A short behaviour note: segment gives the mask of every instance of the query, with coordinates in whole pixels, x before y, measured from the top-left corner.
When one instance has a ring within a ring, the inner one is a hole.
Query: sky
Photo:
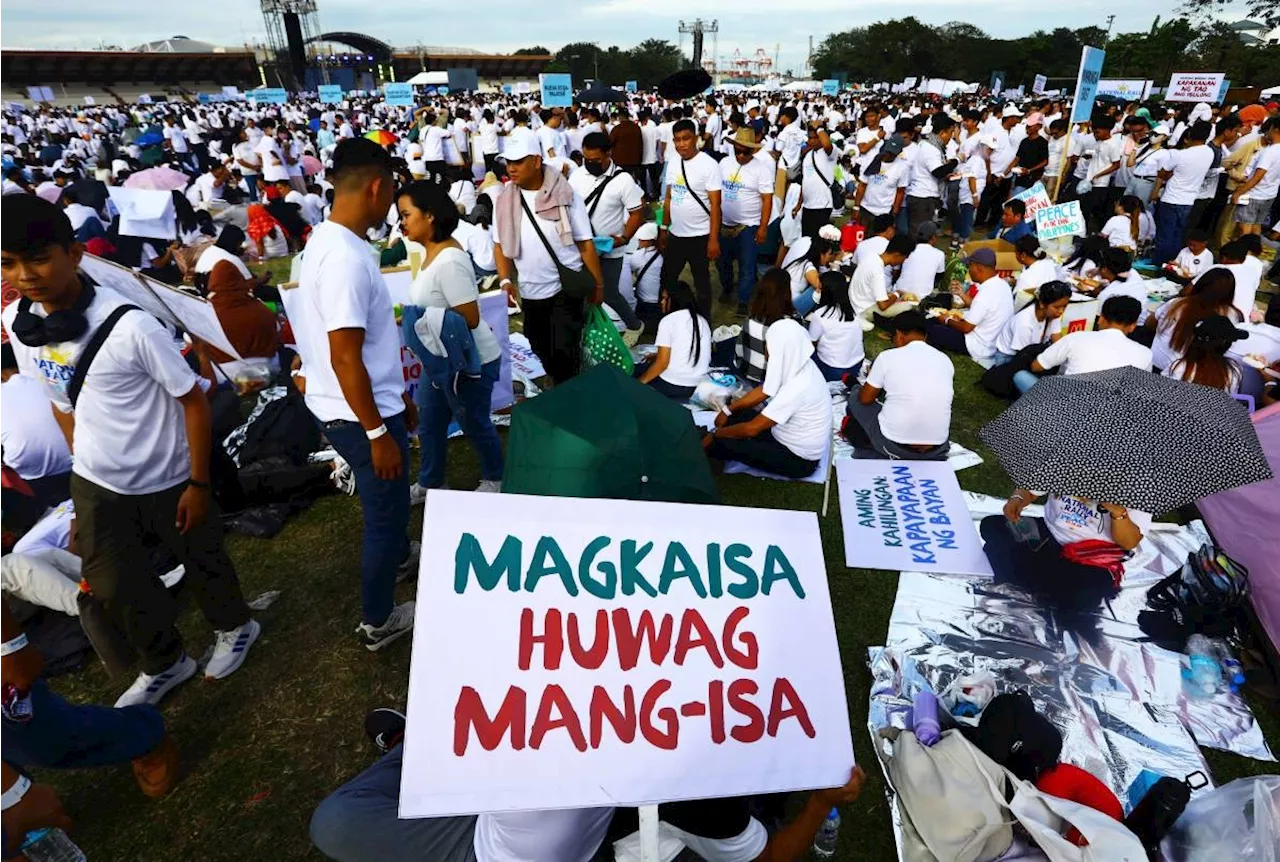
[[[552,16],[544,4],[479,0],[439,5],[428,12],[426,4],[409,0],[317,0],[321,31],[357,31],[405,49],[417,44],[467,47],[496,54],[538,44],[554,50],[571,41],[593,41],[605,47],[615,44],[625,48],[651,37],[678,42],[678,21],[719,19],[719,55],[726,58],[737,48],[746,56],[763,47],[772,56],[779,47],[779,69],[801,72],[811,35],[816,46],[827,33],[908,14],[933,25],[956,20],[972,23],[995,37],[1012,38],[1043,28],[1105,26],[1108,14],[1116,14],[1114,33],[1148,29],[1157,14],[1169,18],[1173,5],[1167,0],[1136,0],[1120,5],[1111,0],[1076,0],[1050,5],[1041,0],[1007,0],[983,3],[966,0],[917,0],[909,8],[852,3],[848,0],[738,0],[728,3],[705,0],[561,0]],[[5,48],[90,49],[113,43],[127,49],[144,42],[181,35],[226,46],[265,41],[265,29],[257,0],[223,0],[207,3],[178,2],[158,14],[153,4],[90,3],[85,0],[5,0],[0,11],[0,38]]]

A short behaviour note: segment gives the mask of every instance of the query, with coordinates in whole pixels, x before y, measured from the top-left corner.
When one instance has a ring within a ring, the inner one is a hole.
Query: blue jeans
[[[497,481],[503,478],[504,462],[500,439],[491,421],[491,403],[493,388],[499,377],[501,358],[483,364],[479,377],[458,376],[456,393],[451,375],[431,376],[425,372],[416,392],[416,401],[420,412],[418,433],[421,449],[420,468],[418,482],[423,488],[438,488],[444,484],[449,424],[455,418],[480,458],[482,479]]]
[[[361,505],[364,523],[362,549],[362,613],[364,622],[376,627],[384,624],[393,607],[397,567],[407,558],[409,547],[407,535],[410,510],[408,471],[410,462],[408,434],[404,413],[382,418],[389,432],[401,451],[403,468],[398,478],[391,480],[380,479],[375,474],[371,458],[371,446],[364,430],[358,422],[343,422],[325,425],[324,433],[336,451],[352,468]]]
[[[822,373],[825,380],[829,382],[841,381],[846,374],[852,373],[856,373],[861,363],[855,365],[847,368],[837,368],[829,365],[821,360],[815,353],[812,358],[812,360]]]
[[[962,203],[958,205],[958,216],[956,220],[956,234],[962,242],[967,242],[973,232],[976,207],[971,203],[966,204]]]
[[[1029,370],[1022,370],[1015,373],[1012,380],[1014,385],[1020,393],[1026,393],[1038,381],[1039,377]]]
[[[720,236],[721,254],[717,262],[722,289],[727,291],[734,283],[733,269],[736,262],[738,270],[737,277],[737,299],[739,303],[748,303],[752,296],[757,278],[757,263],[758,247],[756,241],[756,227],[747,225],[734,237]]]
[[[1158,265],[1174,259],[1182,248],[1183,238],[1193,206],[1172,204],[1160,202],[1155,211],[1156,231],[1156,246],[1151,260]]]
[[[793,299],[793,306],[796,313],[799,317],[804,318],[816,307],[817,301],[814,295],[815,291],[812,287],[807,287],[800,295]]]
[[[26,723],[3,719],[3,761],[11,766],[62,769],[95,767],[126,762],[147,753],[159,744],[165,733],[164,721],[160,712],[150,704],[117,708],[89,705],[72,705],[50,690],[43,680],[36,680],[30,692],[32,718]]]

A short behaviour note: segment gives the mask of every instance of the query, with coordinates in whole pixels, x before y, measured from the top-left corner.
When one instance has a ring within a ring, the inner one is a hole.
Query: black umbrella
[[[712,84],[712,79],[709,73],[702,69],[691,68],[676,72],[662,81],[658,88],[659,95],[668,99],[685,99],[704,93]]]
[[[591,86],[579,92],[576,97],[576,101],[580,104],[588,104],[606,102],[625,102],[628,97],[626,93],[598,82],[593,82]]]
[[[993,450],[1010,478],[1019,487],[1097,500],[1153,513],[1165,512],[1213,493],[1272,478],[1272,473],[1244,406],[1228,393],[1127,367],[1084,374],[1044,378],[979,433],[982,440]]]

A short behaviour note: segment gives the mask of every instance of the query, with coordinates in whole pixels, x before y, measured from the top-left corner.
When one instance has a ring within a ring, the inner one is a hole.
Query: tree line
[[[568,44],[554,52],[543,46],[534,46],[517,50],[516,55],[554,55],[553,61],[547,65],[545,72],[571,73],[575,86],[583,86],[587,80],[598,80],[612,86],[622,86],[626,81],[635,80],[640,88],[654,87],[665,77],[692,64],[690,58],[682,53],[677,45],[661,39],[648,39],[629,49],[614,46],[602,47],[592,42],[577,42]]]

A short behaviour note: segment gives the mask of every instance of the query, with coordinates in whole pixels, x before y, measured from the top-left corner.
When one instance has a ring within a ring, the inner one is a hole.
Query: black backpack
[[[1147,609],[1138,614],[1139,626],[1150,640],[1163,647],[1180,652],[1184,651],[1186,641],[1192,634],[1200,633],[1212,638],[1230,638],[1239,630],[1244,619],[1250,589],[1247,569],[1210,544],[1205,544],[1197,551],[1189,554],[1186,564],[1177,572],[1163,579],[1147,591]]]
[[[1060,731],[1047,719],[1038,713],[1029,694],[1021,689],[995,696],[982,712],[978,727],[965,732],[966,737],[995,762],[1005,766],[1020,779],[1033,782],[1058,763],[1063,743]]]
[[[258,415],[249,422],[243,440],[236,453],[237,464],[242,468],[265,459],[280,456],[297,465],[305,464],[309,454],[320,447],[320,431],[306,406],[302,395],[290,388],[287,394],[264,405]]]

